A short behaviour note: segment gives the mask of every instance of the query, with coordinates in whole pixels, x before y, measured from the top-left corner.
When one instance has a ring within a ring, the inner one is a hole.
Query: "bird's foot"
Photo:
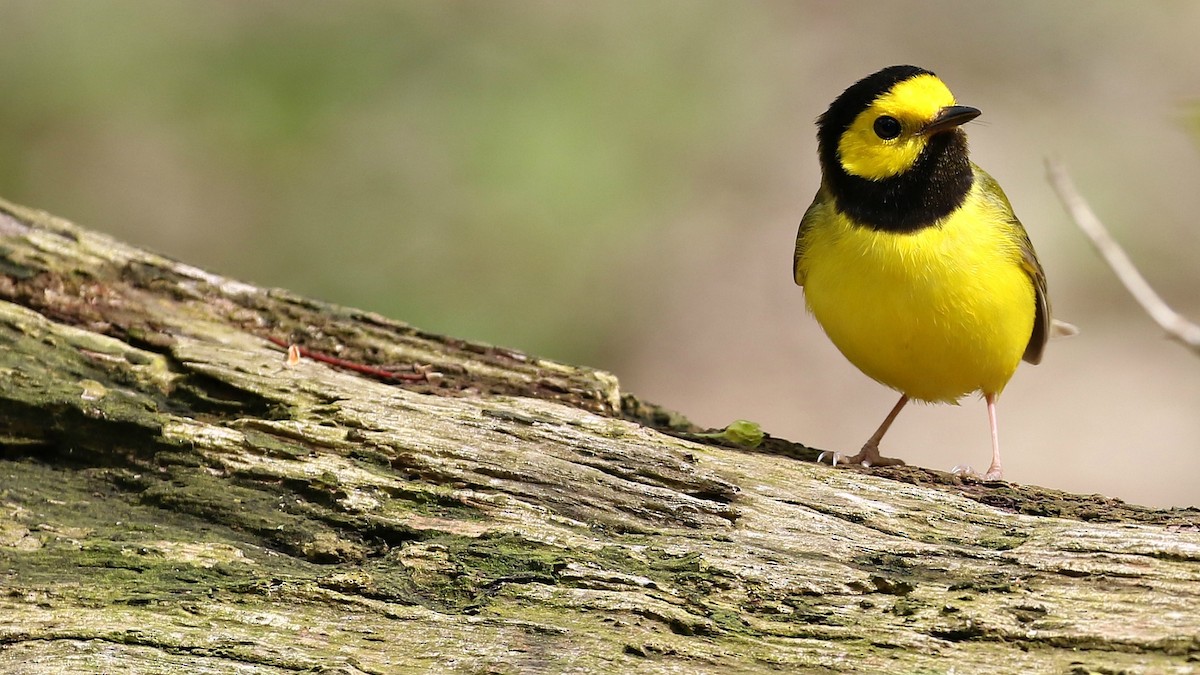
[[[1001,467],[996,465],[990,466],[987,472],[982,475],[978,474],[970,465],[961,464],[955,466],[950,470],[952,474],[960,477],[973,478],[987,482],[1002,480],[1003,472]]]
[[[902,459],[881,456],[877,446],[869,443],[856,454],[849,456],[845,456],[840,453],[829,451],[822,452],[818,457],[818,462],[823,463],[828,459],[830,464],[835,467],[840,464],[848,466],[855,465],[866,467],[893,466],[906,464]]]

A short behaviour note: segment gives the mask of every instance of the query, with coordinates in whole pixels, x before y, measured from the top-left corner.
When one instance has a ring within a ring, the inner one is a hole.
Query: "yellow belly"
[[[1013,375],[1032,333],[1036,299],[1031,279],[1021,267],[1019,243],[998,219],[992,204],[969,198],[965,208],[939,225],[908,234],[887,233],[854,226],[841,215],[830,212],[806,236],[804,287],[807,305],[838,349],[866,375],[917,400],[952,402],[974,391],[998,394]]]

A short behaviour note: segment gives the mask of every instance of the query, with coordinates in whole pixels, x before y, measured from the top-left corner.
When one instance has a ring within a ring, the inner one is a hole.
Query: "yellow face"
[[[924,74],[901,82],[875,100],[868,108],[858,115],[838,141],[838,155],[842,166],[847,173],[870,180],[881,180],[897,175],[912,167],[926,145],[928,138],[921,130],[945,107],[955,105],[955,99],[944,83],[933,74]]]

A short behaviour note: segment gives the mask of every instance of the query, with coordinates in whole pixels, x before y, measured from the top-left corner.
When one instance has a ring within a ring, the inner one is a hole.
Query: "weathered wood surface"
[[[613,672],[1180,673],[1200,671],[1200,511],[1153,511],[1110,500],[1004,485],[964,484],[942,473],[903,468],[870,474],[815,465],[807,448],[771,438],[758,452],[699,442],[683,420],[621,394],[612,375],[428,334],[395,321],[221,278],[15,205],[0,203],[0,669],[2,673],[238,673]],[[289,366],[279,340],[359,363],[398,369],[390,381],[306,359]]]

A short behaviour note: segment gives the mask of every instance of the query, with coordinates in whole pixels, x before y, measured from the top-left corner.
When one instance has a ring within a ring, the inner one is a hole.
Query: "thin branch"
[[[1093,245],[1133,297],[1169,336],[1200,355],[1200,326],[1188,320],[1168,306],[1143,277],[1129,257],[1111,235],[1078,191],[1063,165],[1052,159],[1047,159],[1047,167],[1049,180],[1072,220],[1089,238]]]
[[[431,370],[415,365],[410,366],[416,371],[412,373],[399,372],[392,370],[346,360],[308,349],[274,336],[265,336],[268,341],[276,345],[287,349],[289,365],[294,363],[302,356],[319,362],[346,369],[387,381],[395,380],[412,382],[421,381],[431,381],[437,377]]]

